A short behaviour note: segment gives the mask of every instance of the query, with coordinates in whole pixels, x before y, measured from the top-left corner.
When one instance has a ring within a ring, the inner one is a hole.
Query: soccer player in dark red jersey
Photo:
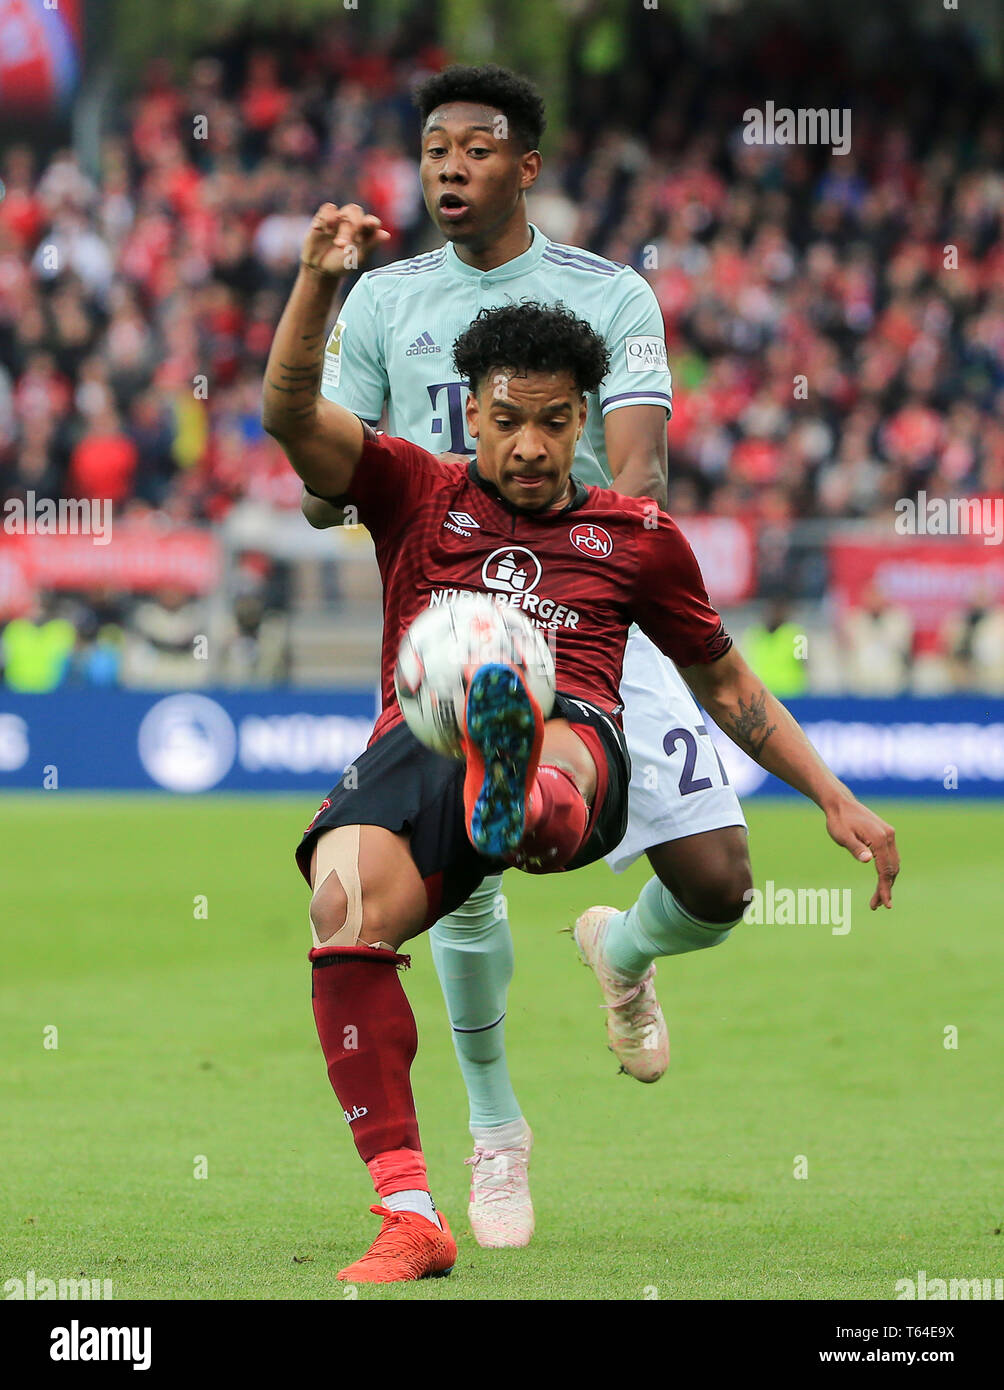
[[[457,1249],[430,1196],[409,1078],[417,1043],[414,1019],[397,975],[402,946],[463,901],[484,876],[514,863],[555,871],[590,864],[615,846],[626,825],[629,764],[618,720],[621,666],[629,627],[635,621],[676,664],[705,708],[752,757],[820,805],[832,837],[861,859],[875,860],[880,876],[874,900],[889,904],[898,862],[893,832],[828,771],[788,712],[763,687],[735,649],[708,597],[696,560],[679,528],[653,502],[579,484],[571,474],[575,445],[586,419],[586,399],[608,371],[608,349],[588,324],[561,308],[528,303],[482,311],[454,345],[455,367],[470,383],[466,417],[478,451],[470,464],[445,461],[406,441],[381,435],[318,393],[325,326],[336,282],[381,235],[380,223],[357,207],[325,204],[304,243],[300,273],[278,327],[266,369],[263,420],[311,491],[340,505],[353,503],[373,536],[384,588],[383,709],[350,785],[334,788],[300,842],[296,861],[310,884],[314,1014],[330,1080],[382,1201],[382,1230],[365,1257],[338,1273],[345,1280],[383,1282],[448,1273]],[[553,636],[558,695],[546,724],[515,671],[483,666],[471,681],[465,749],[478,774],[423,747],[407,729],[394,695],[393,668],[402,635],[429,604],[483,592],[515,605]],[[504,791],[517,828],[515,853],[500,855],[479,830],[481,763],[505,767]],[[532,730],[518,745],[511,734],[521,724]],[[474,700],[486,736],[475,735]]]

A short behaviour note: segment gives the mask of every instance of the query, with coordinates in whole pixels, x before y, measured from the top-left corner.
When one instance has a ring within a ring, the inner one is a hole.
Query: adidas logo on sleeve
[[[436,344],[431,335],[426,331],[410,345],[405,354],[406,357],[442,353],[442,348]]]

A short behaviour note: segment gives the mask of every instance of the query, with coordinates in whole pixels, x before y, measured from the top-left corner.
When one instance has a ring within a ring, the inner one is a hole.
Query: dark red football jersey
[[[683,667],[717,660],[733,645],[708,597],[698,563],[688,543],[668,514],[653,511],[651,500],[626,497],[611,490],[576,484],[573,499],[561,510],[534,513],[514,507],[477,473],[475,464],[446,462],[407,441],[382,434],[368,435],[345,500],[358,506],[359,519],[372,534],[383,585],[382,706],[374,737],[402,718],[395,696],[393,673],[402,636],[421,610],[465,592],[479,592],[520,609],[538,627],[547,630],[555,657],[557,689],[617,714],[620,709],[618,690],[628,629],[634,621],[666,655]]]

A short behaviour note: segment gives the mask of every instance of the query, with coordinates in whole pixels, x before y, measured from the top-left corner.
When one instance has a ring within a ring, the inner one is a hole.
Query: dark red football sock
[[[329,1077],[352,1133],[358,1152],[369,1168],[376,1190],[382,1197],[406,1189],[429,1190],[410,1080],[410,1068],[417,1050],[417,1030],[414,1016],[398,975],[398,966],[410,959],[389,950],[359,946],[350,948],[317,948],[311,951],[313,1012]]]
[[[589,809],[571,776],[560,768],[550,765],[540,765],[527,803],[526,830],[514,860],[516,865],[528,872],[550,872],[563,867],[573,858],[585,840],[590,822]]]

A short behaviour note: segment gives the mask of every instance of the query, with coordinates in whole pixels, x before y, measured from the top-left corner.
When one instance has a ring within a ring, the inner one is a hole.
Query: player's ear
[[[521,170],[520,187],[523,192],[527,191],[537,182],[542,166],[542,159],[538,150],[526,152],[521,158]]]
[[[473,393],[469,392],[467,398],[465,406],[465,410],[467,425],[472,438],[478,438],[479,434],[479,408],[477,398]]]

